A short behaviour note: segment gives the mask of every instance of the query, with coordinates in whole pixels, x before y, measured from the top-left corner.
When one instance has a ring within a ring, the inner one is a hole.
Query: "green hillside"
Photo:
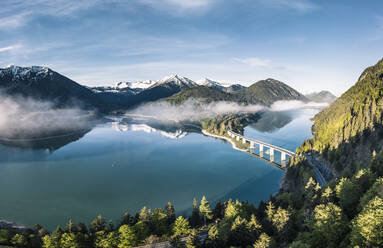
[[[184,90],[169,97],[165,99],[172,104],[180,104],[184,102],[190,98],[193,99],[197,99],[201,101],[202,102],[223,101],[232,101],[234,97],[230,94],[217,89],[212,88],[204,86],[197,86],[192,88]]]
[[[383,122],[382,114],[383,108],[383,59],[376,64],[366,69],[359,78],[356,84],[352,87],[327,108],[317,114],[314,118],[315,123],[312,128],[314,137],[302,147],[304,151],[312,150],[322,155],[326,158],[335,166],[338,171],[351,166],[358,166],[355,161],[368,161],[372,158],[373,154],[380,150],[382,146],[383,130],[382,126]]]
[[[236,96],[238,101],[244,102],[250,104],[259,104],[270,105],[276,101],[283,100],[300,100],[304,101],[307,100],[303,95],[294,89],[284,83],[277,80],[272,79],[268,79],[259,81],[255,83],[249,87],[241,90],[237,92]]]
[[[167,101],[174,104],[180,104],[190,98],[199,100],[203,102],[222,101],[229,101],[247,104],[261,104],[269,106],[276,101],[283,100],[300,100],[304,101],[307,100],[304,96],[294,89],[279,81],[272,79],[266,79],[255,83],[248,88],[244,88],[233,93],[229,93],[216,89],[204,86],[198,86],[188,89],[182,91],[167,98]]]

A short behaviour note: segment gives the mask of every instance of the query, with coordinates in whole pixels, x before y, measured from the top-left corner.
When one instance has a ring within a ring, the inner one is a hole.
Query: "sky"
[[[363,70],[383,58],[383,1],[337,0],[155,0],[24,0],[0,0],[0,67],[11,65],[27,66],[38,65],[46,66],[82,84],[91,86],[114,85],[118,82],[163,78],[171,74],[177,74],[196,80],[205,77],[222,82],[239,83],[247,86],[259,80],[273,78],[282,81],[304,93],[322,90],[329,90],[338,96],[355,83]]]

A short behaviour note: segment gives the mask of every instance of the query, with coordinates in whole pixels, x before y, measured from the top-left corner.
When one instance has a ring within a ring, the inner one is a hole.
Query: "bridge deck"
[[[283,148],[266,143],[255,139],[249,138],[246,137],[236,133],[230,130],[227,130],[228,133],[230,134],[230,133],[241,138],[241,139],[245,139],[246,141],[253,142],[257,144],[260,144],[267,147],[272,148],[278,151],[283,152],[291,156],[296,156],[296,153],[293,152]]]

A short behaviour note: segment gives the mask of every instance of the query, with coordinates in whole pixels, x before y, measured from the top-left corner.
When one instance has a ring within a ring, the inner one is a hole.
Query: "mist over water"
[[[131,114],[149,116],[165,121],[180,121],[187,120],[196,121],[205,118],[213,118],[225,114],[250,113],[255,113],[261,111],[282,111],[298,109],[308,107],[324,107],[328,105],[326,103],[304,102],[296,100],[286,101],[277,101],[269,107],[257,104],[258,105],[246,105],[234,102],[222,101],[213,102],[209,103],[205,103],[195,99],[189,99],[180,105],[176,105],[163,101],[148,103],[138,107],[132,111],[128,111],[127,114]]]
[[[27,138],[40,137],[46,135],[50,135],[84,129],[91,127],[91,119],[94,113],[90,111],[86,111],[76,107],[70,108],[56,108],[52,102],[44,101],[39,101],[34,99],[22,97],[12,97],[0,95],[0,138]]]
[[[31,98],[5,96],[0,94],[0,138],[7,139],[19,139],[38,138],[63,134],[71,132],[91,128],[94,124],[94,112],[81,109],[81,107],[71,107],[57,108],[53,102],[36,100]],[[205,103],[194,99],[190,99],[179,105],[176,105],[163,101],[154,102],[145,104],[126,113],[146,116],[150,116],[162,121],[197,121],[203,118],[213,118],[224,114],[253,113],[266,110],[271,111],[282,111],[302,108],[307,106],[324,107],[324,103],[306,103],[299,101],[282,101],[276,102],[270,107],[259,105],[246,105],[234,102],[219,101],[217,102]],[[74,103],[70,106],[80,106]]]

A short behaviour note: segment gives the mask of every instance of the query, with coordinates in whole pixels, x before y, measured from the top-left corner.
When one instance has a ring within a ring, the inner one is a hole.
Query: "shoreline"
[[[211,133],[204,129],[201,129],[201,132],[205,135],[212,137],[223,139],[231,143],[233,149],[244,152],[247,152],[247,150],[239,148],[231,139],[225,136],[216,135]]]

